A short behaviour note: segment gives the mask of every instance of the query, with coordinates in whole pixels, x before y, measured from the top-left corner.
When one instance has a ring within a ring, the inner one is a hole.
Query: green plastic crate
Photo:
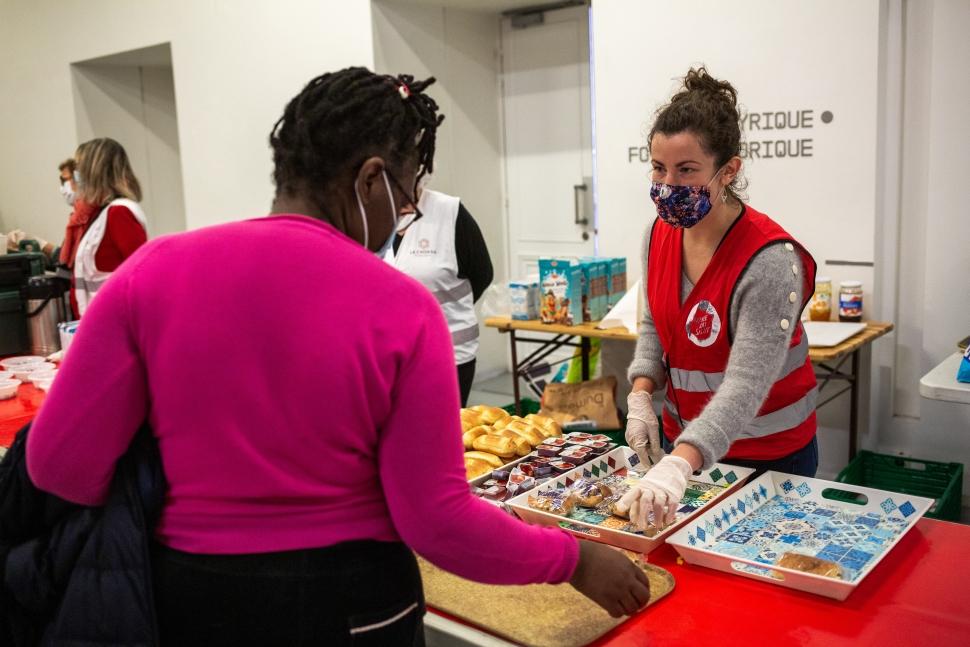
[[[839,482],[935,499],[926,516],[937,519],[959,520],[961,512],[962,488],[964,466],[960,463],[944,463],[861,451],[835,479]]]

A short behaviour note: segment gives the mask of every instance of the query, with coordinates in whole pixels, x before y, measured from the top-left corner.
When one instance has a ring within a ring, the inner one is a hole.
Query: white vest
[[[111,275],[111,272],[105,272],[97,269],[95,262],[95,255],[104,237],[107,225],[108,209],[114,205],[127,207],[147,232],[147,219],[139,204],[129,199],[120,198],[111,201],[97,216],[80,241],[76,255],[74,271],[75,285],[74,290],[80,316],[83,315],[94,296]]]
[[[458,265],[455,247],[456,224],[460,199],[455,197],[427,189],[422,192],[419,204],[423,217],[407,228],[397,253],[391,247],[385,258],[387,262],[420,282],[431,291],[441,306],[448,324],[455,353],[456,364],[463,364],[474,360],[478,349],[479,328],[474,309],[473,293],[470,280],[458,278]]]

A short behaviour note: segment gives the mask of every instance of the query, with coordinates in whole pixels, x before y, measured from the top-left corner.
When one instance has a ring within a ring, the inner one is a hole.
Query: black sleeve
[[[474,302],[478,300],[493,280],[493,269],[486,243],[476,222],[463,204],[459,204],[459,208],[456,221],[455,244],[459,278],[466,278],[471,282]]]

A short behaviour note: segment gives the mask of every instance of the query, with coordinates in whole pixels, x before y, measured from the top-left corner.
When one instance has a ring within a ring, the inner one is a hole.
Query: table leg
[[[515,329],[510,330],[511,355],[514,403],[516,415],[522,416],[519,383],[519,370]]]
[[[586,337],[581,337],[581,376],[583,381],[586,381],[590,379],[590,361],[591,343],[590,339]]]
[[[860,350],[856,349],[852,354],[852,374],[850,398],[850,427],[849,450],[849,460],[851,461],[855,456],[857,452],[858,438],[858,425],[860,394]]]

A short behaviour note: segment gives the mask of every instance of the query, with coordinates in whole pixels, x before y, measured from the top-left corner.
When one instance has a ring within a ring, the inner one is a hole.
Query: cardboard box
[[[539,318],[539,285],[537,281],[514,281],[509,283],[509,291],[511,311],[511,318],[515,320],[534,320]]]
[[[581,268],[564,259],[539,258],[540,316],[543,323],[567,325],[574,325],[582,322],[582,288],[583,274]]]
[[[580,265],[583,269],[586,287],[583,298],[587,300],[584,310],[584,321],[598,321],[604,318],[610,309],[609,300],[609,259],[586,257],[580,260]],[[588,311],[590,318],[585,318]]]
[[[608,261],[608,308],[611,308],[617,304],[627,292],[627,275],[626,258],[618,257],[603,259]]]

